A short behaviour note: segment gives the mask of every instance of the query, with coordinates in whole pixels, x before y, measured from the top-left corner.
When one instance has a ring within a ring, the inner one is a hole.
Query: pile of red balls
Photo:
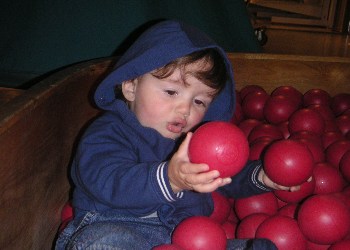
[[[212,195],[214,202],[214,211],[210,217],[191,217],[180,223],[174,232],[172,244],[162,246],[158,249],[226,249],[226,239],[267,238],[274,242],[279,250],[288,249],[350,249],[350,94],[342,93],[332,96],[327,91],[320,89],[312,89],[303,93],[291,86],[281,86],[275,89],[269,94],[262,86],[249,85],[236,92],[236,111],[231,122],[235,128],[233,134],[227,137],[236,137],[242,141],[243,148],[247,145],[249,151],[237,156],[242,159],[231,172],[223,170],[226,176],[232,176],[242,168],[242,161],[261,159],[266,173],[276,183],[285,186],[301,185],[300,191],[275,191],[236,200],[228,199],[215,191]],[[197,144],[196,155],[192,152],[193,158],[200,158],[200,152],[204,147],[207,140],[210,146],[216,135],[202,136]],[[223,156],[223,161],[232,167],[231,161],[237,160],[236,156]],[[231,145],[231,154],[241,150]],[[237,126],[244,135],[244,139],[236,130]],[[204,154],[210,156],[210,150]],[[313,180],[307,181],[311,175]]]

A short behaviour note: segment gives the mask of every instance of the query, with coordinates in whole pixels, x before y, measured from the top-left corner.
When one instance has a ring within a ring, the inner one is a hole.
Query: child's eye
[[[193,101],[196,103],[194,104],[206,107],[206,103],[200,100],[197,99]]]
[[[173,90],[167,90],[165,91],[168,95],[173,96],[177,94],[177,92]]]

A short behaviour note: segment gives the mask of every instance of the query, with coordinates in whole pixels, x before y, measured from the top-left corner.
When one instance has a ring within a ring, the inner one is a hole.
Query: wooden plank
[[[301,14],[304,15],[319,18],[323,17],[322,16],[322,5],[314,4],[308,4],[296,2],[286,1],[261,0],[256,0],[254,1],[250,1],[251,4],[253,4],[264,7],[269,8],[275,9],[288,12]]]
[[[279,86],[290,85],[295,87],[303,93],[312,88],[321,88],[327,91],[332,95],[343,92],[350,93],[350,58],[328,57],[301,56],[287,55],[261,54],[251,54],[237,53],[233,54],[229,53],[228,55],[233,65],[237,89],[241,89],[244,85],[257,84],[263,86],[269,92]]]
[[[99,62],[81,64],[61,71],[55,74],[26,91],[23,95],[0,107],[0,165],[1,169],[0,182],[0,202],[1,206],[0,213],[0,249],[51,249],[60,221],[60,213],[62,207],[69,197],[70,184],[68,178],[68,167],[71,160],[72,151],[81,130],[91,117],[95,116],[98,111],[91,103],[91,92],[94,86],[101,81],[109,67],[110,59]]]
[[[1,87],[0,88],[0,106],[8,102],[14,98],[20,95],[24,92],[24,90],[11,88]]]
[[[272,16],[271,19],[271,23],[275,23],[294,24],[299,25],[318,26],[323,26],[328,27],[328,22],[327,20],[317,19],[298,18],[292,17],[286,17]]]

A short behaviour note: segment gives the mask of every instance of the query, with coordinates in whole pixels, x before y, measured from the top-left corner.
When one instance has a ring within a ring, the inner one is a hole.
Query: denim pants
[[[89,249],[92,250],[105,250],[109,249],[118,250],[149,250],[158,245],[171,243],[171,230],[162,223],[157,217],[147,218],[127,217],[89,212],[81,219],[76,219],[70,222],[64,230],[60,234],[56,242],[56,250],[72,249],[77,250]],[[227,245],[227,249],[238,249],[243,250],[247,249],[262,250],[278,250],[271,241],[263,239],[245,240],[236,240],[228,240]]]

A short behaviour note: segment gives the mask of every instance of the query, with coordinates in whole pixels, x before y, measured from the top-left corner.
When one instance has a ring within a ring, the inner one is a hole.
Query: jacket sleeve
[[[262,167],[262,163],[259,159],[258,161],[249,161],[243,169],[236,175],[232,177],[232,182],[228,185],[221,187],[218,191],[228,197],[237,198],[242,198],[251,196],[259,194],[266,192],[271,191],[271,190],[258,180],[258,176],[259,172]]]
[[[154,212],[163,204],[175,201],[183,194],[174,194],[169,183],[166,163],[164,159],[155,152],[152,147],[139,147],[134,144],[135,139],[132,130],[118,128],[111,122],[101,119],[94,122],[87,131],[81,141],[78,148],[71,171],[73,180],[76,187],[89,202],[94,204],[96,210],[107,209],[122,209],[137,216],[144,216]],[[144,155],[140,160],[140,154]],[[140,149],[144,151],[140,153]]]

